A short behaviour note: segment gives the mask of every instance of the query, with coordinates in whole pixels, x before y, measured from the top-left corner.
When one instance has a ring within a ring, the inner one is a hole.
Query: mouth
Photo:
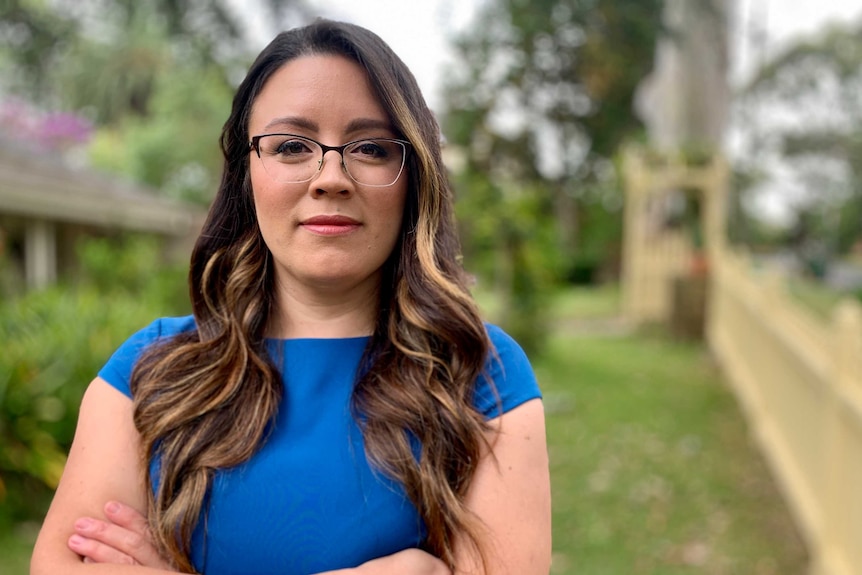
[[[319,215],[300,221],[300,227],[316,235],[325,236],[335,236],[346,235],[351,233],[360,227],[361,223],[350,217],[338,215]]]

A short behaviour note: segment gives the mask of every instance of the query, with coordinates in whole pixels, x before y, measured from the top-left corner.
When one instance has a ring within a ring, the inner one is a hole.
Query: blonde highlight
[[[155,459],[159,475],[147,473],[148,515],[157,548],[183,572],[192,572],[191,537],[205,510],[215,471],[244,463],[260,448],[283,395],[281,377],[264,348],[264,333],[274,307],[270,256],[256,224],[248,174],[248,117],[252,103],[271,73],[293,57],[314,52],[341,54],[362,64],[398,132],[413,145],[406,171],[410,189],[399,246],[384,267],[376,325],[364,355],[352,398],[353,413],[362,430],[368,461],[402,485],[427,526],[426,548],[454,567],[459,544],[471,547],[484,565],[483,525],[467,506],[465,498],[480,460],[488,450],[487,435],[492,429],[473,404],[473,393],[491,352],[488,337],[468,288],[455,229],[451,189],[440,151],[439,128],[408,69],[377,36],[356,26],[320,21],[308,27],[280,35],[261,53],[237,91],[231,114],[221,135],[225,166],[220,188],[193,253],[189,284],[197,329],[160,343],[142,355],[133,372],[134,420],[141,437],[141,456],[147,470]],[[414,439],[420,447],[419,458],[413,452]]]

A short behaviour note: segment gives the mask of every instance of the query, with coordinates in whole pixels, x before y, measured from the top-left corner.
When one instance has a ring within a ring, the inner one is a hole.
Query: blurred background
[[[63,467],[83,389],[122,340],[157,316],[189,313],[185,282],[189,249],[218,183],[221,160],[217,142],[235,88],[255,54],[280,30],[323,16],[360,23],[381,35],[413,70],[443,128],[446,160],[455,183],[465,265],[476,278],[475,293],[488,320],[503,325],[529,352],[545,394],[554,499],[554,574],[788,574],[849,575],[862,573],[862,242],[862,6],[851,0],[789,3],[777,0],[441,0],[418,3],[299,0],[4,0],[0,6],[0,575],[24,575],[33,541]]]

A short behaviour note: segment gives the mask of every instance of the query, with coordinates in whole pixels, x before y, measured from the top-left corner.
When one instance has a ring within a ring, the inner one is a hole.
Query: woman
[[[205,574],[420,573],[547,574],[550,555],[550,495],[541,396],[521,348],[496,327],[482,325],[459,264],[450,190],[440,153],[438,127],[408,69],[375,34],[356,26],[322,21],[279,35],[258,57],[238,90],[221,138],[225,164],[221,185],[192,255],[189,281],[194,317],[160,319],[131,338],[119,349],[86,391],[68,463],[34,550],[31,574],[200,572]]]

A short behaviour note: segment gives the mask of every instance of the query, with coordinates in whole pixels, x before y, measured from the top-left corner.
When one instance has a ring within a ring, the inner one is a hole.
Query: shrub
[[[84,275],[78,284],[28,293],[16,299],[0,301],[0,416],[0,524],[41,517],[52,492],[59,479],[74,432],[80,399],[86,387],[110,355],[124,339],[158,315],[185,313],[183,269],[164,265],[155,242],[137,238],[128,238],[118,243],[93,239],[80,247]]]

